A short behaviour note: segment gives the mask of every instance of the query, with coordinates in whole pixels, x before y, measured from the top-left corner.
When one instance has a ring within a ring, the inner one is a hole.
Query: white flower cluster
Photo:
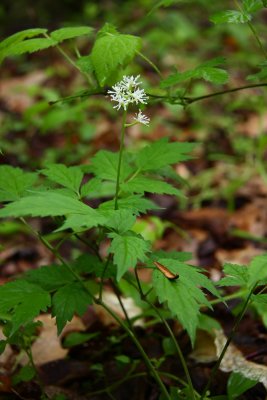
[[[114,100],[117,104],[113,107],[118,110],[122,108],[126,110],[130,104],[147,104],[148,97],[143,89],[139,88],[141,82],[139,81],[140,75],[136,76],[137,77],[131,76],[124,76],[122,80],[113,86],[111,91],[110,89],[108,92],[113,102]],[[134,120],[139,123],[147,125],[149,124],[149,118],[142,113],[140,109]]]

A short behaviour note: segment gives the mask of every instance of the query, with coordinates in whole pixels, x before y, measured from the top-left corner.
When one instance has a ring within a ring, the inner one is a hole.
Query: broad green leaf
[[[241,23],[245,23],[251,20],[251,15],[248,14],[248,13],[235,10],[226,10],[228,11],[224,11],[217,13],[211,17],[211,21],[215,24],[228,23],[234,23],[238,24]]]
[[[91,171],[99,178],[105,179],[113,181],[116,181],[117,177],[118,164],[119,160],[119,154],[104,150],[100,150],[92,159]],[[122,181],[132,172],[132,168],[129,165],[124,157],[122,161],[120,179]]]
[[[247,266],[228,263],[225,263],[223,267],[223,272],[227,276],[223,278],[217,283],[221,286],[246,286],[248,281],[249,275],[248,269]]]
[[[178,279],[174,281],[168,280],[163,273],[156,269],[153,272],[153,283],[158,297],[161,303],[166,302],[168,303],[168,307],[172,314],[178,317],[179,320],[188,333],[193,345],[195,338],[195,334],[199,319],[199,310],[201,305],[205,305],[210,308],[210,305],[204,294],[200,288],[200,286],[205,288],[216,296],[218,296],[218,292],[211,281],[206,276],[202,274],[200,269],[185,264],[177,260],[161,258],[163,259],[156,260],[166,267],[172,272],[179,275]]]
[[[113,229],[119,233],[122,234],[126,232],[132,228],[136,220],[136,216],[134,216],[132,212],[128,210],[123,209],[121,210],[112,210],[104,212],[104,216],[105,214],[107,219],[105,225],[108,227]]]
[[[41,311],[46,311],[50,304],[50,295],[45,291],[41,287],[23,280],[15,280],[17,281],[9,282],[0,287],[0,314],[5,313],[11,313],[12,329],[10,336],[21,326],[26,324],[39,315]]]
[[[171,281],[166,278],[160,271],[156,270],[153,273],[153,284],[160,303],[167,303],[169,309],[173,316],[177,317],[180,322],[185,329],[188,333],[192,343],[194,343],[195,339],[196,329],[198,324],[199,312],[200,307],[198,302],[194,297],[188,285],[179,279],[179,277],[177,281]]]
[[[0,53],[0,57],[3,58],[5,57],[19,55],[27,53],[31,53],[35,52],[55,46],[57,42],[51,39],[45,38],[36,38],[34,39],[30,39],[20,42],[11,44],[10,46],[4,48],[2,52]]]
[[[201,75],[204,80],[217,84],[223,84],[227,82],[228,78],[228,74],[225,70],[218,68],[208,67],[201,69]]]
[[[95,337],[99,336],[99,332],[88,333],[80,332],[72,332],[68,334],[64,340],[64,348],[70,348],[88,342],[92,339],[97,338]]]
[[[115,278],[116,276],[116,269],[115,265],[110,262],[107,269],[105,262],[102,262],[97,256],[90,254],[83,254],[75,260],[72,264],[73,269],[80,274],[92,274],[97,277],[101,278],[104,272],[104,277],[107,278]]]
[[[75,278],[65,265],[51,265],[49,266],[44,266],[40,268],[31,270],[26,273],[25,278],[28,282],[38,285],[43,289],[47,291],[52,291],[56,290],[65,285],[71,282],[75,281]]]
[[[143,148],[139,152],[136,156],[136,161],[137,165],[142,171],[157,170],[165,166],[173,164],[190,159],[191,157],[185,154],[192,151],[195,147],[197,143],[177,143],[168,143],[167,139],[162,139],[156,142],[155,142],[150,145]]]
[[[138,215],[141,213],[146,213],[147,210],[155,210],[159,208],[159,207],[154,204],[151,200],[143,198],[142,196],[137,195],[134,195],[123,198],[120,198],[118,202],[119,208],[120,209],[124,209],[134,212],[132,213]],[[115,201],[114,200],[110,200],[105,202],[100,205],[99,210],[114,210],[115,205]]]
[[[190,260],[193,258],[192,253],[188,252],[178,251],[172,251],[168,252],[163,250],[158,250],[160,251],[154,251],[152,255],[151,256],[152,259],[156,261],[160,258],[165,259],[170,259],[177,260],[183,262],[185,262]]]
[[[264,305],[267,305],[267,294],[255,294],[257,295],[252,295],[251,300],[252,298],[253,302]]]
[[[218,57],[207,61],[201,64],[194,69],[182,72],[178,72],[171,75],[165,79],[161,81],[160,87],[166,88],[180,83],[190,79],[203,79],[210,82],[217,84],[224,84],[228,79],[228,73],[224,70],[220,68],[217,68],[217,66],[225,63],[225,57]]]
[[[245,12],[249,14],[250,13],[256,12],[261,9],[262,9],[264,5],[261,0],[243,0],[242,3],[243,8]]]
[[[253,258],[248,267],[248,286],[251,288],[258,282],[263,280],[265,285],[267,282],[267,254],[257,256]]]
[[[236,372],[232,372],[228,379],[227,386],[227,392],[229,399],[230,400],[236,399],[249,389],[256,385],[258,383],[257,381],[246,378],[245,376],[241,374]]]
[[[4,352],[7,344],[7,341],[5,340],[0,340],[0,355]]]
[[[26,190],[33,186],[33,185],[37,179],[37,174],[33,173],[25,172],[18,168],[13,167],[6,165],[2,165],[0,168],[0,201],[12,201],[17,200],[28,192]]]
[[[112,240],[109,250],[109,252],[114,254],[113,260],[117,267],[117,280],[119,281],[120,279],[129,268],[134,268],[136,265],[138,260],[141,261],[146,261],[146,253],[150,251],[149,243],[145,241],[142,237],[131,233],[120,235],[116,233],[112,233],[108,235]]]
[[[131,180],[127,181],[121,185],[121,189],[125,192],[134,193],[144,193],[146,192],[151,193],[166,194],[175,195],[181,197],[185,197],[181,191],[164,181],[162,181],[151,178],[144,176],[140,175]]]
[[[110,32],[105,35],[102,35],[98,37],[94,45],[92,50],[91,57],[95,72],[100,86],[104,86],[108,81],[108,80],[114,73],[119,67],[125,67],[134,57],[136,53],[140,50],[141,46],[141,38],[131,35],[126,35],[118,33],[110,33]]]
[[[0,43],[0,53],[5,48],[9,47],[9,46],[22,41],[27,38],[32,38],[30,37],[38,36],[47,32],[47,29],[37,28],[32,28],[34,29],[29,29],[18,32],[8,37],[2,41]]]
[[[71,229],[75,232],[82,232],[82,231],[90,229],[99,225],[105,225],[106,223],[106,217],[101,213],[100,213],[96,210],[90,209],[93,210],[93,215],[75,214],[66,217],[66,219],[62,225],[61,227],[56,230],[57,232],[62,231],[67,229]]]
[[[91,55],[86,55],[88,56],[83,56],[79,58],[76,62],[76,64],[82,72],[87,73],[92,73],[94,70],[93,63],[92,65]]]
[[[114,197],[116,189],[116,182],[114,181],[104,181],[96,177],[91,179],[81,187],[81,197],[96,198],[103,197]]]
[[[46,168],[39,171],[46,176],[52,181],[57,183],[60,185],[70,189],[79,194],[80,186],[83,178],[83,174],[80,167],[68,167],[63,164],[49,164]]]
[[[21,382],[27,382],[32,380],[35,376],[37,371],[36,370],[36,369],[29,365],[26,365],[20,369],[18,373],[17,373],[13,376],[12,381],[13,385],[16,385]]]
[[[50,192],[39,193],[41,194],[24,197],[14,202],[9,204],[0,210],[0,217],[4,217],[41,216],[43,217],[48,216],[61,216],[71,214],[82,214],[93,219],[98,215],[96,211],[90,207],[79,201],[71,197],[56,193]]]
[[[68,39],[71,39],[80,36],[85,35],[89,35],[93,30],[93,28],[85,26],[80,26],[82,27],[72,27],[62,28],[54,31],[50,33],[51,38],[58,42],[58,43]]]
[[[58,332],[59,335],[68,321],[72,321],[71,320],[76,312],[80,316],[84,314],[90,304],[92,304],[92,298],[90,295],[80,283],[71,283],[59,289],[55,294],[52,299],[52,315],[56,317]]]

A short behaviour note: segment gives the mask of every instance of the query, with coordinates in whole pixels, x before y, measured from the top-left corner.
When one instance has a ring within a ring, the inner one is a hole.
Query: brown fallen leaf
[[[57,336],[57,329],[55,321],[56,319],[47,314],[38,316],[37,320],[43,323],[40,334],[32,346],[32,353],[34,361],[37,366],[53,361],[60,359],[65,358],[68,353],[69,349],[63,348],[61,344],[61,339],[67,332],[78,331],[84,331],[85,327],[81,319],[75,316],[73,317],[72,321],[67,323],[60,336]],[[28,362],[28,357],[25,355],[20,362],[22,365],[26,365]]]
[[[226,352],[220,365],[220,369],[225,372],[237,372],[249,379],[258,381],[263,384],[267,390],[267,366],[255,363],[247,360],[243,355],[240,350],[238,350],[236,346],[231,343],[230,344]],[[227,340],[227,339],[222,330],[215,330],[215,342],[217,357],[220,355]]]

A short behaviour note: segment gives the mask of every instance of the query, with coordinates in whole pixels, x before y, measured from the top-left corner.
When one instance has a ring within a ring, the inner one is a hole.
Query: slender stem
[[[142,58],[150,65],[152,66],[152,67],[157,73],[160,77],[162,80],[163,78],[163,76],[157,66],[148,58],[142,53],[138,51],[137,50],[137,54]]]
[[[239,91],[247,89],[255,88],[260,87],[266,87],[267,85],[267,83],[262,83],[258,84],[254,84],[237,87],[221,91],[211,93],[211,94],[195,97],[185,97],[184,100],[189,104],[191,104],[198,101],[203,100],[214,97],[222,95]]]
[[[46,395],[44,385],[41,379],[40,378],[37,367],[36,366],[33,357],[31,348],[27,348],[29,349],[25,349],[25,351],[29,359],[31,366],[35,372],[36,378],[40,387],[42,395],[42,399],[48,399],[48,397]]]
[[[237,318],[235,322],[228,338],[218,359],[212,370],[208,381],[205,387],[202,395],[200,399],[200,400],[204,399],[206,394],[209,389],[212,382],[220,366],[222,360],[230,344],[233,339],[237,329],[247,309],[252,295],[258,283],[259,282],[255,283],[243,305],[242,309]]]
[[[132,323],[129,317],[126,309],[121,298],[121,296],[117,285],[116,282],[111,279],[111,284],[113,288],[115,294],[118,300],[124,314],[124,315],[129,327],[133,330]]]
[[[134,333],[117,314],[102,301],[97,301],[97,303],[103,307],[118,323],[124,329],[135,344],[138,349],[139,350],[148,369],[153,376],[155,380],[158,384],[162,392],[162,394],[167,398],[165,399],[171,400],[171,398],[167,390],[160,377],[158,372],[153,365],[150,360],[148,356],[144,350],[141,344],[137,338]]]
[[[103,269],[100,281],[99,292],[99,298],[100,302],[102,300],[103,290],[104,280],[106,271],[111,260],[111,253],[107,256],[106,262]]]
[[[121,132],[120,143],[119,158],[117,172],[116,188],[115,197],[115,207],[114,205],[115,210],[118,210],[118,201],[120,186],[120,180],[121,166],[123,153],[124,147],[125,129],[126,129],[125,124],[126,122],[127,110],[124,110],[123,115]]]
[[[247,23],[247,24],[249,27],[259,46],[265,58],[267,58],[267,53],[257,33],[253,25],[249,20]]]
[[[210,304],[213,305],[221,303],[224,301],[226,301],[234,299],[241,297],[246,294],[247,294],[248,290],[247,289],[243,289],[241,290],[240,290],[235,293],[228,295],[222,297],[217,299],[211,300],[210,299]]]
[[[195,400],[195,396],[194,389],[187,365],[180,347],[178,342],[175,337],[170,326],[166,320],[161,314],[157,307],[146,298],[144,296],[138,274],[137,270],[135,268],[135,274],[137,282],[138,287],[140,292],[141,298],[153,309],[160,319],[165,326],[173,342],[178,355],[185,373],[187,379],[191,394],[191,400]]]
[[[57,49],[66,60],[85,77],[90,85],[92,85],[91,77],[86,73],[82,71],[73,59],[72,59],[58,44],[54,46],[57,48]],[[49,39],[52,39],[48,34],[44,33],[44,36]]]

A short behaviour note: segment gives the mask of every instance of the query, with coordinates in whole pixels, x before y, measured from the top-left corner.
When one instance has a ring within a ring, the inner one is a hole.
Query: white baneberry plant
[[[141,85],[140,76],[124,76],[120,80],[121,68],[127,66],[136,55],[140,55],[142,40],[137,36],[120,34],[111,24],[106,24],[97,35],[90,56],[79,57],[71,63],[94,85],[90,89],[64,100],[66,101],[101,94],[109,97],[122,120],[121,125],[120,148],[118,152],[101,150],[93,156],[88,166],[68,166],[61,164],[51,164],[36,172],[27,172],[9,165],[0,165],[0,199],[3,204],[0,214],[1,218],[20,218],[53,254],[58,263],[27,272],[22,278],[10,282],[0,287],[0,317],[5,326],[4,333],[6,338],[0,341],[0,351],[4,351],[6,344],[21,341],[21,337],[32,331],[33,321],[42,312],[50,312],[55,316],[59,334],[75,314],[82,315],[93,302],[102,306],[121,326],[137,346],[150,374],[158,384],[164,399],[173,399],[154,363],[149,358],[139,340],[132,321],[124,306],[124,319],[117,315],[103,299],[103,288],[108,279],[119,301],[123,305],[123,282],[132,287],[150,310],[152,314],[162,321],[168,332],[183,367],[186,380],[179,384],[182,398],[190,399],[205,398],[210,381],[201,396],[196,393],[180,346],[165,317],[177,318],[194,345],[197,327],[203,327],[204,314],[203,309],[212,308],[211,294],[219,302],[220,293],[200,268],[187,264],[191,257],[188,253],[178,252],[154,251],[151,243],[135,231],[136,220],[141,215],[159,208],[146,194],[162,194],[183,197],[181,190],[177,188],[177,175],[171,166],[188,159],[195,145],[191,143],[170,142],[166,139],[157,140],[135,152],[128,151],[124,145],[128,127],[138,124],[149,126],[150,119],[141,111],[144,105],[148,106],[153,96],[162,101],[185,106],[208,97],[217,96],[230,91],[222,91],[199,97],[171,95],[171,89],[189,79],[203,79],[216,84],[226,83],[228,72],[218,67],[223,59],[210,60],[185,73],[175,73],[162,80],[161,73],[160,95],[153,95],[145,92]],[[0,59],[53,47],[60,48],[61,42],[79,36],[92,34],[92,29],[87,27],[61,29],[48,33],[46,29],[30,29],[13,35],[0,43]],[[220,285],[239,285],[244,295],[244,288],[248,295],[240,314],[240,320],[250,302],[259,295],[252,296],[255,288],[266,283],[266,255],[253,260],[246,275],[239,267],[228,264],[224,267],[226,276]],[[58,242],[49,241],[31,225],[30,217],[61,217],[55,229],[59,238]],[[71,237],[81,240],[90,250],[74,259],[65,259],[61,252],[61,245]],[[152,271],[152,281],[145,285],[139,280],[138,269],[139,265]],[[87,198],[100,197],[99,206],[94,208],[88,205]],[[34,364],[28,346],[23,346],[29,357],[29,364],[34,370]],[[216,366],[215,372],[229,343],[227,342]],[[107,247],[105,255],[101,250],[103,241]],[[127,121],[129,111],[136,113]],[[158,73],[158,68],[148,61]],[[117,51],[110,52],[110,46]],[[113,84],[115,75],[118,82]]]

